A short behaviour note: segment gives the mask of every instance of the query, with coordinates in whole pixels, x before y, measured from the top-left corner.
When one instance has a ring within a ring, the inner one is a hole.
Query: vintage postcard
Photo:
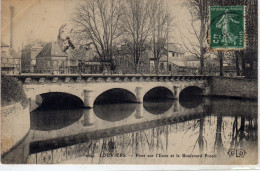
[[[258,54],[258,4],[257,0],[101,0],[1,0],[1,161],[2,165],[15,164],[99,164],[164,165],[235,166],[258,166],[258,86],[257,82]]]

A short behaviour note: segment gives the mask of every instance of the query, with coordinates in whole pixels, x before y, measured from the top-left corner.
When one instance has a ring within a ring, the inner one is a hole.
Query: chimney
[[[10,32],[10,49],[14,48],[13,47],[13,23],[14,11],[15,7],[14,6],[10,6],[11,21]]]

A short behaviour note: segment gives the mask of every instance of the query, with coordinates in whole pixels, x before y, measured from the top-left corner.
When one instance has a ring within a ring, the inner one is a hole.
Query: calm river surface
[[[169,100],[145,102],[142,104],[131,103],[95,105],[93,109],[37,109],[31,113],[31,129],[26,137],[21,143],[8,153],[2,157],[2,163],[55,164],[55,163],[102,164],[204,164],[255,164],[257,161],[257,126],[257,102],[255,101],[221,98],[204,98],[200,97],[192,100]]]

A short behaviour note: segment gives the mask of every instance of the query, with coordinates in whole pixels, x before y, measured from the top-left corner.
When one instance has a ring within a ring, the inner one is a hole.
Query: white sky
[[[58,31],[61,26],[66,23],[69,23],[71,14],[81,0],[2,0],[1,23],[1,34],[2,42],[10,45],[10,7],[12,4],[15,8],[14,27],[13,43],[16,50],[22,47],[22,41],[25,46],[27,41],[31,39],[39,39],[48,42],[57,40]],[[188,11],[181,5],[185,0],[167,0],[168,5],[169,9],[174,17],[173,24],[179,27],[181,31],[189,22],[190,17]],[[180,35],[177,28],[173,28],[175,29],[174,34],[175,36],[171,36],[170,42],[173,37],[177,38],[176,35]]]

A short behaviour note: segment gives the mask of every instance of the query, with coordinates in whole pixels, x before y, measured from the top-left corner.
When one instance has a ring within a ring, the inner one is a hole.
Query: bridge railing
[[[118,74],[123,75],[127,74],[156,75],[174,75],[179,76],[188,75],[199,75],[198,68],[178,67],[174,67],[169,71],[161,69],[156,72],[155,69],[147,68],[141,68],[137,71],[131,71],[131,73],[124,73],[121,71],[116,69],[112,71],[110,66],[111,66],[109,62],[103,62],[89,61],[73,59],[69,59],[60,57],[44,59],[39,58],[37,59],[12,58],[2,57],[1,60],[1,70],[2,74],[8,74],[8,75],[24,73],[33,74],[107,74],[111,75]],[[204,75],[210,76],[215,75],[210,73]]]
[[[105,67],[103,66],[108,64],[107,63],[103,63],[92,61],[86,61],[74,59],[34,59],[28,60],[21,60],[21,67],[20,73],[24,73],[45,74],[95,74],[102,73],[101,71],[101,67]]]
[[[110,68],[110,63],[106,62],[87,61],[83,60],[61,58],[57,57],[54,59],[52,58],[46,59],[37,58],[39,59],[17,58],[11,58],[1,57],[1,63],[2,73],[7,74],[29,73],[38,74],[122,74],[122,72],[116,69],[112,71]],[[159,72],[155,72],[155,70],[145,68],[145,69],[141,68],[137,71],[131,71],[131,73],[123,73],[125,74],[150,74],[173,75],[197,75],[196,72],[191,72],[188,70],[178,69],[180,70],[172,69],[171,71],[159,70]]]

